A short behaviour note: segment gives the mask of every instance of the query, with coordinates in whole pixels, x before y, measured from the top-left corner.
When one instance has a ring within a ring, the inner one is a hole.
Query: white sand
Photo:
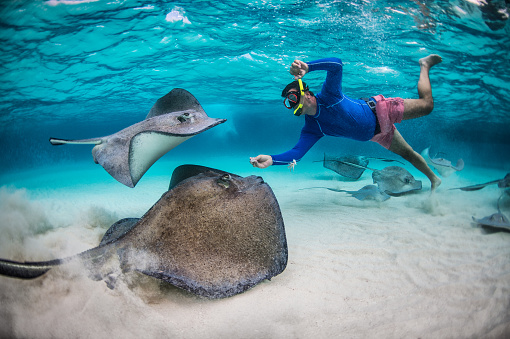
[[[284,167],[253,171],[247,164],[239,174],[259,173],[271,185],[279,201],[285,221],[289,251],[289,264],[282,274],[240,295],[221,300],[202,299],[137,273],[128,273],[115,290],[109,290],[103,282],[90,280],[76,267],[55,269],[40,278],[29,281],[0,277],[0,337],[41,338],[329,338],[500,338],[510,337],[510,233],[486,233],[472,222],[471,216],[479,218],[495,213],[500,190],[494,185],[475,192],[450,191],[448,188],[502,178],[506,173],[501,170],[467,167],[464,171],[445,179],[437,193],[431,196],[428,181],[420,193],[390,199],[382,203],[358,201],[346,194],[322,189],[298,189],[319,186],[356,190],[371,182],[371,173],[367,171],[359,181],[344,181],[318,164],[308,164],[301,162],[292,174]],[[166,189],[174,164],[162,162],[149,172],[135,189],[128,189],[110,179],[99,166],[51,173],[22,173],[2,178],[0,193],[0,257],[19,260],[43,260],[70,255],[95,246],[109,225],[121,218],[141,216]],[[509,197],[502,206],[503,213],[510,215]],[[419,179],[425,178],[408,168]],[[374,163],[379,168],[389,165]],[[217,166],[230,171],[229,166]]]

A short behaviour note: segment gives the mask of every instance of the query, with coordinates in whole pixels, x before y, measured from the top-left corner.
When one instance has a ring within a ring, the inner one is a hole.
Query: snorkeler
[[[320,59],[307,63],[296,59],[290,66],[290,73],[294,75],[295,81],[286,86],[282,93],[284,104],[288,109],[294,109],[294,115],[298,116],[305,115],[305,124],[301,132],[300,138],[295,147],[288,151],[277,155],[260,155],[250,158],[250,162],[254,167],[266,168],[272,165],[287,165],[295,160],[299,161],[317,141],[325,135],[348,138],[360,141],[366,141],[370,140],[378,143],[387,149],[401,156],[429,178],[432,192],[441,184],[441,180],[435,175],[422,156],[416,152],[412,148],[404,139],[394,125],[404,120],[417,118],[428,115],[433,109],[434,104],[429,76],[429,69],[443,60],[439,55],[432,54],[419,60],[420,70],[420,76],[417,84],[419,99],[384,98],[381,94],[370,98],[356,100],[348,97],[343,93],[341,88],[343,65],[341,60],[337,58]],[[320,92],[315,96],[301,79],[306,73],[317,70],[327,70],[327,75]]]

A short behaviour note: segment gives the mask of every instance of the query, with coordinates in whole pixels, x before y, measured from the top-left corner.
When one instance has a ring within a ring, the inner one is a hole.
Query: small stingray
[[[367,185],[357,191],[350,191],[346,190],[336,189],[325,187],[310,187],[313,188],[322,188],[330,190],[336,192],[344,192],[349,194],[353,197],[361,201],[367,200],[384,201],[390,198],[390,196],[384,192],[381,191],[377,186],[373,185]]]
[[[161,157],[169,151],[190,138],[213,127],[226,121],[225,119],[217,119],[209,118],[195,97],[190,93],[183,89],[176,88],[158,100],[150,111],[145,120],[130,126],[112,135],[97,138],[77,140],[67,140],[50,138],[50,143],[54,145],[73,144],[95,144],[92,153],[94,161],[102,166],[116,180],[129,187],[134,187],[149,168]]]
[[[17,262],[0,259],[0,274],[12,277],[31,279],[42,275],[55,266],[64,264],[73,260],[81,260],[93,277],[104,279],[108,283],[112,283],[115,270],[115,262],[119,261],[122,272],[135,271],[160,279],[192,293],[209,298],[224,298],[243,292],[266,279],[270,279],[283,271],[287,264],[288,252],[283,220],[278,203],[270,187],[258,176],[243,177],[204,167],[194,168],[188,165],[191,176],[182,175],[187,170],[176,168],[177,177],[186,178],[179,182],[173,181],[173,188],[166,192],[142,218],[123,219],[114,224],[106,233],[99,246],[71,257],[43,262]]]
[[[506,216],[502,214],[500,207],[501,200],[506,196],[510,195],[510,188],[506,188],[503,192],[499,198],[497,204],[498,213],[495,213],[490,216],[479,219],[472,217],[472,219],[483,227],[492,229],[510,231],[510,222]]]
[[[472,218],[475,222],[481,225],[482,227],[487,228],[501,230],[510,231],[510,222],[507,217],[500,212],[490,215],[492,216],[485,217],[481,219],[477,219],[473,216]]]
[[[391,196],[382,191],[375,185],[367,185],[357,191],[352,191],[336,189],[328,188],[329,190],[337,192],[343,192],[351,194],[351,196],[361,201],[366,200],[384,201],[389,199]]]
[[[410,172],[403,168],[398,166],[390,166],[380,170],[362,166],[351,162],[349,165],[354,167],[358,167],[374,171],[372,172],[373,183],[376,183],[381,191],[393,196],[399,196],[409,192],[422,189],[422,182],[414,178]]]
[[[497,184],[499,188],[505,188],[510,187],[510,173],[507,173],[503,179],[494,180],[489,182],[463,187],[456,188],[452,188],[451,190],[455,189],[459,189],[465,191],[472,191],[479,190],[489,185],[493,184]]]
[[[323,167],[331,170],[337,173],[342,176],[355,180],[359,179],[367,167],[369,163],[368,159],[375,159],[387,162],[391,162],[395,161],[400,163],[401,161],[382,158],[367,157],[361,156],[350,155],[341,157],[334,157],[324,154]]]
[[[393,196],[397,196],[413,191],[422,189],[422,183],[420,180],[416,180],[407,170],[401,167],[397,166],[390,166],[380,170],[374,170],[373,175],[372,173],[373,182],[378,184],[380,190],[388,194]]]
[[[436,153],[436,158],[430,158],[429,153],[430,146],[424,150],[421,154],[428,164],[436,169],[441,176],[446,177],[450,176],[453,172],[457,171],[461,171],[464,167],[464,161],[458,158],[456,166],[452,165],[451,161],[443,158],[438,158]]]

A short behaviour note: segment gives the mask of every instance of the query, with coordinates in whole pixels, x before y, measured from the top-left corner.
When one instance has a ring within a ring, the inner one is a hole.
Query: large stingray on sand
[[[422,151],[421,156],[426,160],[427,164],[435,168],[441,176],[446,177],[450,176],[453,172],[460,171],[464,168],[464,162],[462,159],[458,159],[454,167],[450,161],[446,159],[437,157],[431,158],[429,154],[430,147]]]
[[[112,135],[97,138],[77,140],[67,140],[50,138],[50,142],[54,145],[73,144],[95,144],[92,153],[95,162],[100,164],[111,176],[128,187],[134,187],[145,173],[159,158],[172,149],[193,136],[198,134],[226,121],[225,119],[217,119],[209,118],[195,97],[190,93],[183,89],[176,88],[158,100],[150,111],[145,120],[130,126]]]
[[[228,297],[242,292],[265,280],[280,274],[286,267],[288,254],[283,220],[278,203],[270,187],[258,176],[243,177],[209,168],[188,166],[190,176],[185,175],[186,170],[175,170],[183,181],[172,180],[174,187],[165,193],[143,217],[120,220],[110,228],[99,246],[70,258],[41,262],[29,262],[21,263],[0,259],[0,274],[25,279],[36,278],[55,266],[80,259],[93,275],[107,280],[116,278],[111,268],[119,268],[118,261],[122,271],[132,270],[157,278],[198,295],[210,298]]]

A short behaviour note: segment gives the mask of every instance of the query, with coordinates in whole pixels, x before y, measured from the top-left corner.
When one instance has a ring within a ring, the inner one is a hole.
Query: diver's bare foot
[[[442,57],[436,54],[430,54],[429,56],[422,58],[419,61],[420,66],[424,66],[425,67],[430,68],[435,65],[441,62],[442,62]]]
[[[431,179],[431,191],[434,192],[437,188],[438,187],[440,186],[442,182],[441,179],[436,176],[432,181]]]

